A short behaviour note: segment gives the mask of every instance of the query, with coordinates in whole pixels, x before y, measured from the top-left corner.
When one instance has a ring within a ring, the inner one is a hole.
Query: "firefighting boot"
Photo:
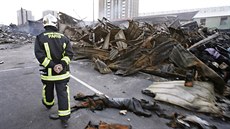
[[[59,119],[59,115],[55,113],[54,114],[50,114],[49,117],[50,119],[55,120]]]
[[[67,128],[68,126],[68,120],[61,120],[61,124],[63,128]]]

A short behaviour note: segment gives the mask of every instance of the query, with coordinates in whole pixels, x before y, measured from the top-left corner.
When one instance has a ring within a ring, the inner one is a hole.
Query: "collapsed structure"
[[[2,26],[0,29],[0,45],[5,44],[14,44],[21,45],[31,43],[33,43],[35,39],[35,37],[28,33],[21,32],[15,31],[15,27],[11,26]],[[7,49],[7,47],[1,47],[0,49]]]
[[[139,72],[139,71],[167,78],[170,80],[185,80],[185,82],[177,81],[166,83],[172,85],[172,87],[165,85],[165,82],[154,83],[148,89],[143,89],[143,93],[147,95],[152,93],[154,99],[170,103],[198,112],[207,112],[217,114],[221,116],[229,117],[227,107],[215,106],[222,104],[217,104],[214,92],[229,97],[227,83],[229,79],[230,62],[228,61],[230,58],[230,34],[225,32],[220,32],[219,30],[198,26],[197,22],[193,21],[181,24],[178,18],[166,17],[164,22],[155,24],[146,22],[130,20],[120,22],[121,24],[114,23],[104,18],[94,25],[88,26],[81,26],[72,21],[76,19],[66,21],[62,19],[64,24],[60,24],[61,31],[70,38],[73,43],[73,48],[75,55],[75,60],[84,59],[90,59],[94,62],[96,70],[103,74],[114,72],[115,74],[125,76]],[[180,84],[191,87],[194,85],[194,89],[185,88],[179,89],[177,88]],[[198,92],[197,87],[201,91],[206,91],[208,86],[210,92]],[[211,105],[210,109],[206,108],[207,105]],[[180,92],[180,96],[174,96]],[[175,100],[180,100],[180,103],[179,103]],[[187,92],[187,94],[183,94],[183,92]],[[178,98],[176,99],[168,99],[170,98]]]
[[[148,88],[144,89],[142,93],[152,96],[156,100],[165,101],[195,111],[213,113],[222,115],[222,110],[216,104],[216,99],[214,93],[214,88],[217,93],[222,94],[226,92],[228,87],[227,84],[229,77],[230,64],[229,60],[230,48],[230,34],[221,32],[215,29],[206,28],[198,25],[196,22],[192,21],[181,25],[177,18],[169,18],[165,17],[165,22],[155,24],[144,22],[131,20],[125,21],[120,24],[114,23],[104,18],[97,23],[91,26],[85,25],[83,21],[74,18],[60,12],[60,22],[59,27],[61,32],[68,36],[72,42],[76,60],[87,58],[92,60],[95,64],[95,68],[102,74],[110,73],[114,71],[117,75],[127,76],[136,73],[140,71],[170,79],[171,80],[185,80],[194,82],[194,89],[183,87],[184,82],[180,81],[166,82],[155,83]],[[18,36],[12,31],[2,29],[0,35],[0,43],[29,43],[33,42],[34,37],[24,33]],[[141,104],[135,99],[131,100],[126,98],[119,98],[108,102],[125,102],[119,105],[129,105],[126,107],[122,107],[130,110],[137,114],[149,116],[152,114],[147,111],[147,115],[142,112],[135,112],[136,108],[129,107],[131,102],[137,102],[132,105]],[[176,122],[180,122],[182,118],[186,121],[185,116],[181,117],[175,116]],[[112,105],[108,107],[119,108],[121,107]],[[172,98],[168,93],[177,97],[176,99]],[[228,112],[223,114],[227,117],[230,117]],[[89,103],[96,101],[89,99]],[[226,109],[230,109],[228,105]],[[184,98],[183,93],[186,93]],[[181,96],[175,96],[179,94]]]
[[[185,79],[188,72],[188,70],[195,70],[197,74],[192,73],[192,78],[196,80],[208,80],[214,83],[216,91],[223,94],[225,85],[228,79],[229,60],[229,51],[228,51],[230,38],[228,33],[222,33],[215,29],[211,29],[200,26],[194,21],[189,22],[181,25],[178,19],[174,18],[158,24],[152,24],[145,22],[139,22],[131,20],[124,22],[120,25],[116,25],[106,19],[98,20],[97,24],[90,26],[86,26],[82,27],[72,21],[76,19],[66,21],[65,19],[60,20],[65,22],[60,25],[62,29],[61,31],[69,37],[73,43],[73,48],[76,56],[75,57],[76,60],[86,58],[91,59],[95,64],[95,68],[101,73],[105,74],[114,71],[116,74],[126,76],[140,71],[172,79]],[[207,50],[211,48],[222,56],[221,60],[219,60]],[[211,58],[204,58],[204,54],[199,53],[207,53],[205,54]]]

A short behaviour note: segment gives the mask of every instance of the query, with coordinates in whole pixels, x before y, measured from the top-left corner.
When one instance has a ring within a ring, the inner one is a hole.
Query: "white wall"
[[[221,17],[217,17],[203,18],[196,18],[193,20],[197,21],[198,24],[200,24],[200,19],[206,19],[206,21],[205,26],[211,28],[226,29],[230,29],[230,16],[228,16],[227,23],[226,25],[220,25]]]

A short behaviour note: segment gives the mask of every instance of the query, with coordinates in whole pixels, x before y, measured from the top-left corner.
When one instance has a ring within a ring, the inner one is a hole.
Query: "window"
[[[206,19],[200,19],[200,23],[201,25],[205,25],[206,21]]]
[[[227,25],[227,17],[221,17],[220,21],[220,25]]]

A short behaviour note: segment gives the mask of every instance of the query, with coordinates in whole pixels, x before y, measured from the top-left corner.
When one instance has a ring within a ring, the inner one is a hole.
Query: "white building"
[[[32,12],[28,10],[21,8],[21,9],[17,11],[17,15],[18,25],[24,24],[27,23],[28,20],[34,20],[34,17],[32,16]]]
[[[114,20],[121,19],[137,17],[138,16],[139,8],[139,0],[100,0],[99,3],[99,17],[100,19],[104,17],[110,20]]]
[[[199,23],[201,25],[211,28],[226,29],[230,29],[230,6],[225,6],[223,7],[219,7],[207,8],[199,9],[199,12],[195,15],[193,19]]]
[[[154,15],[164,15],[176,13],[189,12],[194,11],[198,11],[198,13],[190,20],[195,20],[200,25],[202,25],[209,28],[228,29],[230,29],[230,6],[221,6],[223,7],[218,7],[202,8],[196,9],[180,10],[168,11],[158,12],[138,14],[141,16]]]
[[[47,11],[43,11],[42,14],[43,18],[45,15],[51,14],[55,16],[56,17],[58,17],[58,12],[57,11],[49,10],[45,10]]]

